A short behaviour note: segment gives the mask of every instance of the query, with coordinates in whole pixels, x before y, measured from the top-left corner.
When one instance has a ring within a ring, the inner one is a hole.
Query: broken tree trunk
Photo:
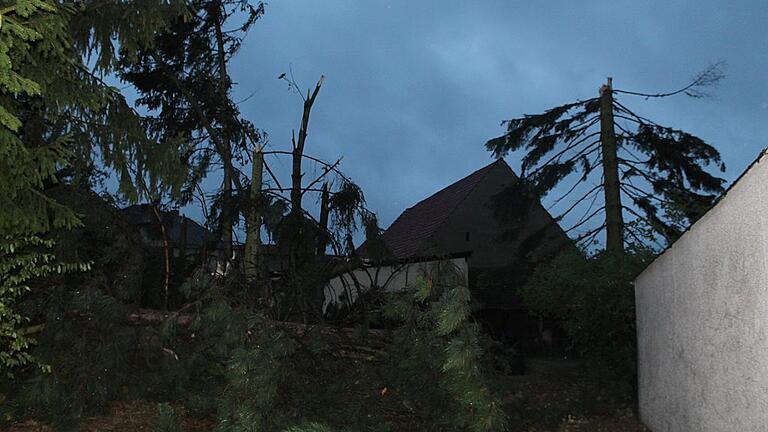
[[[306,140],[308,133],[309,120],[312,107],[322,85],[325,77],[321,75],[312,94],[308,93],[304,101],[302,119],[299,131],[298,141],[294,140],[293,145],[292,172],[291,179],[292,179],[291,200],[291,213],[294,218],[301,218],[302,214],[302,207],[301,205],[303,192],[302,187],[302,164],[303,156]]]
[[[233,257],[232,249],[233,245],[233,220],[235,216],[232,211],[232,192],[233,182],[237,181],[239,186],[239,179],[232,163],[232,144],[229,138],[230,134],[220,134],[221,141],[219,150],[224,167],[224,180],[222,196],[221,228],[224,253],[224,265],[225,273]],[[222,28],[223,19],[221,5],[218,5],[215,23],[215,28],[217,47],[217,54],[219,66],[219,84],[220,102],[224,104],[229,102],[228,93],[231,83],[226,66],[224,35]],[[225,109],[231,114],[230,105],[225,105]],[[238,193],[242,189],[238,187]]]
[[[605,248],[609,251],[623,253],[623,218],[621,202],[618,163],[618,149],[614,126],[612,87],[612,78],[608,77],[606,84],[600,87],[600,123],[601,127],[600,136],[604,177],[604,192],[607,236]]]
[[[362,329],[358,328],[311,325],[301,323],[286,321],[266,320],[264,324],[271,327],[278,328],[288,331],[297,336],[302,337],[314,332],[326,336],[332,336],[348,338],[355,338],[360,336],[364,336],[379,339],[387,339],[391,336],[389,332],[385,330],[373,329]],[[150,326],[159,325],[167,321],[174,321],[176,325],[183,327],[189,325],[196,317],[191,314],[184,314],[184,309],[174,312],[166,312],[149,309],[139,309],[134,312],[129,314],[126,318],[127,324],[135,326]],[[82,315],[82,319],[87,319],[87,315]]]
[[[291,177],[292,183],[290,196],[291,206],[289,217],[289,268],[292,275],[297,276],[308,255],[312,253],[316,246],[313,242],[306,242],[304,227],[304,212],[302,206],[302,199],[304,191],[302,187],[302,164],[309,124],[310,115],[312,107],[323,83],[325,77],[321,75],[312,93],[308,89],[303,105],[302,119],[297,140],[293,136],[292,143],[292,172]],[[304,322],[308,322],[308,314],[312,309],[308,287],[301,287],[303,282],[299,282],[298,302]]]
[[[221,228],[221,242],[223,243],[224,263],[225,270],[232,258],[232,246],[233,242],[232,225],[232,214],[231,209],[232,199],[232,176],[230,172],[225,166],[223,189],[222,195]],[[227,144],[227,150],[229,147]]]
[[[261,223],[261,209],[262,201],[261,197],[263,164],[263,150],[261,146],[257,146],[253,151],[252,172],[248,217],[246,221],[247,231],[244,258],[244,264],[245,276],[248,283],[252,283],[258,280],[261,273],[261,241],[260,237]]]

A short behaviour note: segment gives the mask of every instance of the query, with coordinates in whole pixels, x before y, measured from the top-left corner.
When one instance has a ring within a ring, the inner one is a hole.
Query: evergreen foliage
[[[0,346],[4,355],[0,368],[20,367],[31,359],[22,353],[32,341],[18,329],[26,319],[13,309],[21,294],[29,290],[28,282],[56,272],[85,268],[84,264],[56,264],[48,251],[53,244],[42,237],[50,228],[70,228],[78,224],[75,214],[46,194],[48,188],[63,179],[87,183],[94,174],[94,157],[100,157],[105,167],[126,171],[129,156],[135,156],[139,166],[148,167],[137,148],[148,149],[146,137],[134,111],[127,106],[123,97],[90,72],[83,62],[83,55],[96,51],[106,53],[117,38],[125,49],[144,42],[163,21],[168,10],[179,11],[177,2],[141,2],[147,14],[126,14],[137,2],[61,2],[37,0],[4,1],[0,9],[0,192],[0,246],[3,251],[0,324],[3,329]],[[108,71],[111,62],[98,62],[103,71]],[[161,177],[168,170],[159,170],[154,173]],[[143,25],[136,31],[135,18]],[[128,192],[130,184],[123,182],[123,189]]]
[[[158,413],[157,419],[156,419],[151,432],[183,432],[183,429],[178,425],[175,412],[172,406],[167,403],[161,403],[157,405]]]
[[[334,432],[334,429],[322,424],[311,422],[305,424],[294,426],[288,428],[283,432]]]
[[[183,325],[171,314],[160,325],[136,325],[125,321],[131,309],[96,284],[73,292],[66,285],[33,298],[36,310],[47,314],[34,355],[52,366],[48,375],[27,370],[9,396],[12,419],[32,417],[63,428],[73,428],[82,417],[102,411],[110,400],[144,399],[179,402],[196,417],[216,419],[216,431],[256,430],[401,430],[417,427],[421,430],[505,430],[505,415],[488,388],[481,359],[482,353],[477,326],[469,318],[469,292],[455,275],[422,280],[417,292],[390,299],[386,309],[395,326],[392,338],[372,337],[363,329],[358,336],[334,336],[321,326],[308,326],[300,334],[268,319],[243,301],[237,282],[200,277],[187,291],[194,296],[185,312],[193,318]],[[169,428],[173,425],[167,412],[157,420],[156,428]],[[94,263],[94,273],[105,263]]]
[[[247,180],[237,170],[247,162],[248,147],[261,143],[262,133],[242,118],[230,97],[232,83],[224,69],[253,23],[263,15],[263,3],[234,0],[151,0],[62,2],[35,0],[14,0],[0,6],[0,270],[0,365],[6,373],[0,383],[10,402],[2,407],[2,421],[33,417],[63,430],[75,428],[82,417],[102,411],[110,400],[144,398],[160,401],[155,431],[179,431],[170,401],[179,401],[197,417],[215,417],[218,431],[262,430],[321,431],[341,429],[383,431],[416,426],[422,430],[505,431],[508,422],[484,375],[479,328],[470,317],[470,294],[465,282],[450,268],[420,281],[415,292],[392,297],[384,309],[395,328],[391,338],[329,336],[322,326],[307,326],[299,333],[273,319],[295,317],[298,308],[305,319],[312,308],[332,263],[324,256],[326,244],[338,254],[352,252],[351,233],[362,226],[372,240],[380,233],[374,216],[365,209],[363,192],[332,164],[301,154],[321,166],[322,176],[306,184],[297,183],[304,194],[332,172],[337,182],[323,187],[325,224],[282,195],[298,190],[283,188],[272,175],[276,188],[264,188],[264,202],[249,201]],[[199,182],[218,161],[225,165],[225,183],[215,210],[225,233],[249,207],[264,205],[265,228],[279,240],[295,239],[288,247],[311,250],[315,254],[282,278],[289,290],[259,293],[247,290],[237,270],[220,279],[201,270],[183,286],[184,306],[157,324],[148,325],[134,320],[142,289],[139,276],[142,259],[130,253],[136,245],[109,205],[100,205],[89,190],[107,171],[118,175],[122,197],[187,203]],[[145,117],[132,110],[121,93],[103,82],[110,72],[134,85],[140,94],[139,103],[151,112]],[[302,217],[297,232],[285,223],[290,213]],[[243,18],[233,31],[222,31],[222,24]],[[59,274],[90,268],[88,275],[63,277]],[[47,367],[25,368],[34,358]]]
[[[56,10],[51,4],[41,1],[18,1],[3,5],[0,11],[0,192],[0,299],[0,367],[7,375],[12,375],[12,370],[32,362],[28,349],[33,342],[21,328],[29,320],[20,314],[15,306],[21,296],[29,290],[29,280],[72,269],[67,266],[54,263],[52,255],[46,251],[54,244],[40,236],[52,226],[69,228],[77,223],[75,215],[42,193],[43,184],[52,178],[58,167],[66,162],[65,138],[51,140],[48,145],[31,149],[25,145],[20,136],[23,126],[18,109],[19,100],[39,97],[42,92],[41,85],[29,77],[29,67],[41,61],[56,60],[56,52],[49,54],[42,40],[46,26],[59,20]]]
[[[236,349],[228,364],[226,385],[218,406],[218,431],[260,430],[398,430],[397,425],[380,413],[406,408],[407,417],[412,417],[410,426],[425,430],[462,430],[493,431],[506,430],[507,420],[499,402],[488,389],[480,359],[482,354],[477,325],[470,322],[469,291],[452,268],[446,266],[435,280],[422,279],[416,293],[392,297],[385,307],[386,315],[396,323],[392,341],[378,350],[365,351],[371,356],[361,362],[338,356],[353,346],[358,350],[372,342],[364,338],[347,341],[335,341],[322,336],[322,332],[311,332],[302,337],[255,322],[250,328],[247,347]],[[381,381],[379,395],[357,395],[356,387],[371,388],[371,382]]]
[[[113,298],[93,288],[74,293],[62,288],[51,291],[38,306],[47,312],[45,327],[38,337],[40,343],[33,353],[41,361],[51,365],[50,373],[44,374],[26,373],[18,378],[22,382],[13,397],[15,409],[14,417],[33,417],[52,423],[62,428],[75,426],[81,417],[101,411],[108,402],[117,398],[122,387],[131,382],[131,363],[136,351],[129,348],[137,346],[139,332],[134,328],[125,326],[124,321],[116,318],[126,316],[128,309]]]
[[[197,0],[189,3],[189,13],[179,17],[155,37],[155,44],[137,50],[135,57],[126,58],[119,77],[135,87],[140,96],[137,102],[152,114],[142,120],[144,125],[161,143],[175,143],[190,169],[180,195],[170,195],[173,204],[185,204],[198,190],[199,181],[220,165],[224,175],[221,189],[214,194],[209,213],[211,225],[216,226],[226,257],[232,242],[232,228],[244,218],[247,224],[263,226],[282,251],[316,250],[321,242],[329,245],[339,254],[347,249],[347,241],[357,227],[357,220],[369,214],[364,208],[364,198],[361,190],[337,169],[338,162],[331,164],[304,154],[298,156],[321,167],[322,175],[308,183],[284,187],[266,163],[264,176],[268,178],[252,190],[249,179],[241,173],[241,168],[248,163],[252,150],[264,148],[265,135],[241,115],[238,106],[231,98],[233,83],[228,74],[227,65],[240,48],[247,33],[264,12],[264,3],[239,0]],[[310,256],[288,263],[279,301],[274,304],[279,311],[291,310],[298,304],[304,318],[310,315],[317,320],[317,307],[307,305],[317,303],[318,286],[325,273],[327,263]],[[321,190],[313,186],[335,175],[335,191],[328,191],[326,220],[331,226],[323,225],[302,208],[296,196]],[[263,151],[263,156],[296,155],[286,151]],[[312,255],[325,255],[325,247],[320,251]],[[305,119],[309,115],[305,99]],[[251,235],[260,231],[253,228]],[[246,285],[257,285],[248,280]],[[259,261],[249,256],[248,260]]]
[[[224,246],[229,252],[233,227],[237,222],[237,214],[233,209],[233,194],[246,195],[239,168],[245,163],[252,147],[261,145],[262,133],[241,116],[237,105],[231,98],[232,83],[227,70],[227,63],[238,51],[248,30],[264,14],[264,4],[240,0],[197,0],[187,2],[187,13],[177,17],[154,37],[154,43],[124,58],[119,74],[121,79],[134,86],[140,96],[136,102],[153,114],[143,119],[143,125],[162,146],[170,146],[184,160],[187,175],[169,197],[175,204],[185,204],[191,201],[195,189],[215,164],[221,164],[224,172],[218,224]],[[158,191],[153,183],[147,190]],[[155,200],[163,196],[156,193]]]
[[[236,350],[229,364],[227,374],[227,384],[219,405],[217,430],[225,432],[274,430],[275,425],[279,425],[284,414],[276,411],[279,394],[290,370],[287,363],[297,350],[296,342],[283,332],[259,332],[251,347]]]
[[[420,278],[414,294],[393,299],[385,306],[386,316],[402,323],[403,327],[396,331],[395,344],[403,349],[404,358],[401,364],[405,375],[412,378],[414,384],[427,378],[433,379],[445,393],[440,397],[451,409],[435,412],[444,415],[442,428],[456,430],[491,431],[506,430],[507,419],[498,401],[490,393],[482,375],[480,357],[482,352],[479,339],[479,326],[471,321],[470,293],[466,283],[450,263],[446,263],[444,268],[436,274],[435,278]]]
[[[701,88],[716,84],[723,76],[720,64],[708,68],[683,89],[668,94],[648,95],[614,89],[610,83],[601,88],[601,96],[552,108],[540,114],[529,115],[502,122],[508,131],[502,136],[488,141],[485,147],[497,157],[503,157],[511,152],[522,150],[521,181],[500,196],[499,213],[507,219],[515,220],[514,209],[527,207],[518,204],[534,202],[562,183],[570,184],[553,205],[566,206],[555,219],[559,222],[570,215],[583,214],[565,230],[575,234],[577,241],[588,244],[602,232],[608,231],[607,245],[617,250],[633,242],[647,243],[649,239],[637,228],[647,226],[666,243],[677,238],[685,228],[703,214],[723,190],[724,180],[707,172],[704,168],[712,164],[722,172],[725,168],[716,149],[699,138],[686,132],[662,125],[637,114],[616,99],[616,95],[654,97],[665,97],[680,93],[701,97]],[[606,196],[603,201],[598,199],[601,192]],[[603,218],[604,223],[594,221]]]
[[[125,317],[140,296],[142,259],[136,248],[138,242],[129,234],[116,209],[94,193],[65,185],[59,185],[48,190],[47,194],[78,213],[82,223],[77,228],[54,230],[47,235],[56,242],[51,250],[60,262],[89,262],[89,271],[59,275],[54,273],[33,282],[31,292],[17,305],[35,325],[28,327],[40,344],[32,349],[33,356],[49,366],[47,373],[41,375],[22,368],[17,375],[18,387],[13,393],[12,416],[17,417],[33,416],[63,427],[75,425],[81,416],[96,413],[121,394],[124,387],[131,384],[136,372],[135,365],[143,359],[135,350],[147,336],[141,329],[125,325]]]

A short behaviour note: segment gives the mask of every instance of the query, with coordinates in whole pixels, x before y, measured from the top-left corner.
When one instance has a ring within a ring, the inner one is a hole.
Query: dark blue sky
[[[716,61],[727,61],[727,76],[710,98],[697,100],[681,96],[662,100],[622,97],[621,102],[660,123],[694,133],[719,149],[728,169],[723,177],[732,181],[768,143],[768,31],[768,4],[765,0],[733,2],[697,1],[630,2],[620,1],[477,2],[429,1],[281,1],[268,2],[265,15],[254,27],[232,65],[236,101],[254,95],[240,106],[244,116],[269,133],[272,148],[289,149],[291,129],[298,129],[302,102],[277,76],[291,67],[299,84],[310,88],[321,73],[327,76],[313,112],[306,152],[331,161],[343,156],[342,170],[363,188],[371,208],[386,228],[402,210],[493,160],[482,144],[503,132],[499,121],[579,99],[595,97],[606,76],[613,76],[615,88],[646,92],[670,91],[686,84],[695,73]],[[512,155],[506,160],[517,170],[519,161]]]

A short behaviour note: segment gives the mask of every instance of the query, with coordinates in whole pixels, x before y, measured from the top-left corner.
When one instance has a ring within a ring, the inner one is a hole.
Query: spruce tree
[[[113,44],[119,43],[125,51],[146,42],[168,15],[179,15],[179,2],[62,2],[38,0],[5,1],[0,8],[0,233],[0,367],[6,370],[29,363],[31,359],[26,351],[31,342],[22,327],[28,320],[17,310],[17,300],[29,289],[29,281],[55,273],[87,268],[87,263],[58,263],[50,252],[52,241],[44,237],[51,228],[70,228],[78,224],[77,215],[47,195],[47,190],[60,181],[78,182],[93,175],[97,159],[103,167],[123,172],[131,156],[146,150],[146,137],[135,113],[116,90],[105,84],[101,77],[85,64],[88,53],[99,53],[98,70],[105,74],[114,68]],[[124,190],[131,189],[129,182],[123,182]]]
[[[231,258],[232,228],[236,220],[232,200],[233,194],[244,194],[245,190],[238,168],[246,159],[251,147],[258,147],[261,143],[261,135],[251,123],[241,117],[237,106],[231,97],[232,83],[228,70],[228,62],[238,51],[248,30],[264,14],[264,3],[241,0],[195,0],[188,3],[188,14],[179,17],[155,37],[153,46],[138,50],[135,58],[127,57],[120,78],[133,85],[139,93],[138,103],[155,115],[145,120],[147,128],[156,133],[160,142],[184,144],[187,150],[186,160],[196,178],[187,185],[193,187],[206,176],[214,163],[222,163],[223,177],[220,212],[220,234],[227,261]],[[191,198],[191,188],[178,203],[183,204]]]
[[[720,64],[707,69],[679,91],[662,94],[646,94],[614,89],[610,78],[600,89],[598,97],[559,106],[541,113],[505,121],[507,132],[502,136],[488,141],[485,147],[497,157],[503,157],[512,151],[523,150],[521,181],[501,195],[500,212],[511,213],[520,200],[540,198],[562,183],[570,183],[567,190],[555,200],[555,205],[573,195],[567,208],[556,217],[557,222],[575,211],[584,210],[584,214],[565,231],[571,232],[585,226],[587,230],[576,237],[578,241],[588,242],[605,230],[607,250],[621,253],[628,243],[646,243],[648,238],[641,229],[647,228],[667,242],[671,242],[681,234],[685,227],[703,214],[723,190],[723,180],[707,172],[704,168],[711,164],[725,171],[717,149],[692,134],[659,124],[636,113],[618,100],[616,96],[666,97],[678,94],[700,97],[704,96],[702,89],[715,84],[723,77]],[[602,213],[603,223],[592,222]]]
[[[140,96],[137,102],[151,113],[144,120],[148,129],[156,134],[159,143],[172,142],[187,149],[185,158],[195,176],[188,184],[189,188],[175,204],[184,204],[199,181],[216,170],[219,163],[222,168],[222,186],[213,203],[211,214],[218,222],[225,259],[231,259],[232,229],[244,216],[247,234],[244,264],[247,285],[254,285],[261,275],[258,255],[262,220],[278,219],[276,234],[282,250],[310,250],[324,255],[325,247],[320,248],[320,237],[337,250],[341,250],[339,235],[350,237],[358,219],[367,216],[362,191],[338,170],[340,160],[330,164],[305,153],[309,114],[323,79],[305,99],[300,129],[291,151],[266,150],[262,132],[240,114],[237,104],[232,99],[233,83],[228,72],[228,64],[237,53],[251,27],[264,13],[264,3],[233,0],[198,0],[190,3],[189,14],[179,18],[157,35],[153,46],[138,50],[135,61],[127,59],[120,77],[135,87]],[[288,267],[297,294],[304,289],[317,290],[322,271],[316,267],[325,265],[309,258]],[[309,192],[323,193],[318,182],[330,180],[335,175],[335,190],[327,192],[323,223],[314,219],[302,205],[302,197]],[[292,156],[293,170],[290,183],[280,181],[264,158]],[[320,167],[321,175],[310,181],[303,180],[302,163],[308,161]],[[249,161],[253,164],[251,179],[240,171]],[[308,296],[290,294],[298,302]],[[299,92],[296,83],[289,80],[289,87]]]
[[[47,42],[56,48],[56,41],[48,26],[61,25],[64,19],[51,4],[41,1],[16,1],[0,9],[0,233],[0,340],[0,367],[11,376],[14,369],[34,361],[27,351],[32,341],[22,329],[27,321],[15,307],[19,298],[30,289],[28,283],[30,279],[42,277],[52,273],[70,270],[69,266],[57,265],[49,252],[52,242],[41,237],[50,227],[72,227],[78,222],[74,214],[42,193],[44,183],[52,178],[58,168],[66,163],[68,153],[65,148],[66,140],[60,137],[43,145],[31,148],[25,145],[20,136],[23,128],[19,106],[27,99],[40,97],[43,91],[41,84],[28,77],[29,67],[38,62],[65,60],[61,54],[64,47],[50,51],[42,49],[44,38],[50,38]]]

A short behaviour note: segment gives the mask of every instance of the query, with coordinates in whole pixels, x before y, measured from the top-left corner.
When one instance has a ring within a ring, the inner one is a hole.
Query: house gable
[[[462,251],[472,251],[469,261],[472,267],[498,267],[509,264],[516,252],[514,243],[510,241],[503,241],[500,236],[504,229],[494,214],[494,196],[519,180],[512,170],[502,159],[488,167],[483,178],[446,218],[430,239],[430,243],[435,250],[447,253]]]
[[[565,246],[572,243],[554,219],[539,202],[534,202],[520,227],[515,230],[500,220],[496,214],[497,195],[520,180],[506,162],[494,165],[484,178],[448,218],[436,232],[432,241],[441,250],[450,251],[471,250],[470,265],[475,268],[496,268],[510,265],[519,261],[523,258],[534,261],[550,256]],[[509,231],[509,236],[503,236]]]
[[[502,164],[507,165],[502,161],[497,161],[448,186],[404,211],[389,227],[382,236],[385,245],[394,258],[403,259],[419,256],[430,256],[437,252],[442,253],[446,251],[435,251],[432,239],[441,226],[453,212],[496,166]],[[364,251],[364,245],[360,249]]]
[[[496,217],[494,205],[498,194],[518,181],[518,177],[504,160],[499,159],[436,193],[403,212],[382,235],[385,244],[396,260],[417,257],[443,256],[460,253],[471,252],[470,265],[476,268],[497,268],[510,265],[519,259],[523,243],[526,239],[538,234],[544,234],[532,240],[536,243],[535,253],[544,256],[571,242],[545,209],[538,202],[532,207],[518,235],[510,239],[502,239],[502,235],[508,228]]]

